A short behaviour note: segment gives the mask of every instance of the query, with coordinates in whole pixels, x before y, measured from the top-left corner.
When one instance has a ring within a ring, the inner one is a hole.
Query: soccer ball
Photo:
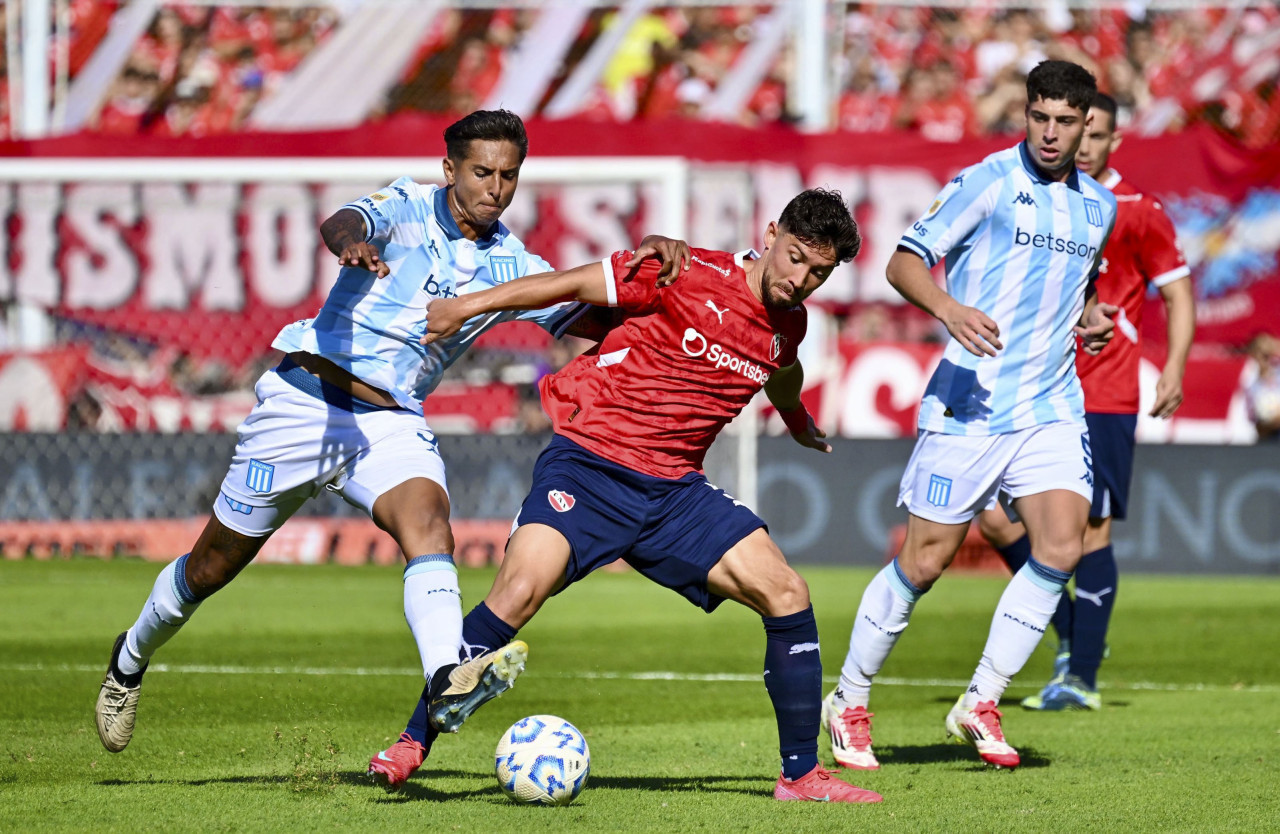
[[[535,715],[517,721],[502,735],[495,752],[495,768],[500,787],[511,799],[522,804],[567,805],[582,791],[589,774],[589,752],[587,742],[578,729],[564,719],[549,715]]]

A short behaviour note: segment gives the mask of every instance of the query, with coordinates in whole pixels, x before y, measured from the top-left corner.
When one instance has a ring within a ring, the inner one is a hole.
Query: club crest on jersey
[[[275,467],[252,458],[249,462],[249,468],[246,478],[246,486],[258,493],[266,493],[270,491]]]
[[[552,507],[558,512],[566,512],[572,509],[576,502],[575,497],[558,489],[553,489],[548,492],[548,499]]]
[[[786,343],[786,339],[782,334],[774,333],[772,339],[770,347],[770,361],[776,361],[779,357]]]
[[[1096,227],[1103,227],[1103,223],[1101,207],[1098,201],[1086,198],[1084,204],[1086,219],[1089,225]]]
[[[490,270],[495,284],[502,284],[515,279],[518,275],[516,257],[507,255],[494,255],[489,260]]]
[[[949,501],[952,484],[952,480],[935,474],[930,476],[927,495],[927,500],[931,505],[941,507],[946,506]]]

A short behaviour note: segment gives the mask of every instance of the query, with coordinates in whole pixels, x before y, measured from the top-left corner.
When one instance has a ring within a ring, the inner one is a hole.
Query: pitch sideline
[[[319,667],[247,666],[152,663],[147,671],[195,674],[334,676],[378,677],[421,676],[420,671],[408,668],[369,667]],[[742,682],[759,683],[760,675],[736,674],[703,674],[657,671],[624,673],[583,671],[568,673],[550,673],[548,677],[582,680],[658,681],[677,682]],[[1117,684],[1100,683],[1100,688],[1116,691],[1222,692],[1280,693],[1280,685],[1264,684],[1249,685],[1192,683],[1184,684],[1149,682],[1134,682]],[[102,673],[101,665],[73,664],[0,664],[0,671],[19,673]],[[955,688],[965,686],[970,682],[966,679],[877,677],[876,684],[890,686]],[[826,675],[823,682],[834,683],[839,677]]]

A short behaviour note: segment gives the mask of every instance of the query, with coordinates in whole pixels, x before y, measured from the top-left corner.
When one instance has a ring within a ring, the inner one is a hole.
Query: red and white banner
[[[229,429],[252,402],[244,398],[280,326],[316,312],[338,271],[317,233],[321,221],[348,200],[385,184],[338,175],[343,160],[395,159],[425,180],[438,172],[444,120],[404,115],[357,131],[310,134],[250,134],[204,139],[71,137],[26,143],[0,143],[0,205],[9,221],[0,230],[0,298],[48,310],[59,323],[59,344],[83,357],[84,376],[73,383],[52,372],[52,354],[8,360],[7,380],[30,380],[19,392],[6,383],[0,403],[0,424],[32,428],[52,425],[74,385],[91,388],[107,428],[172,431]],[[571,121],[529,123],[532,159],[611,157],[638,158],[677,157],[687,162],[687,239],[699,246],[734,250],[753,243],[790,197],[809,185],[838,188],[853,204],[866,241],[861,256],[836,272],[813,301],[839,316],[868,303],[902,304],[884,279],[884,268],[902,232],[955,172],[1009,142],[932,143],[912,135],[803,134],[780,128],[757,130],[701,123],[614,125]],[[1130,137],[1113,160],[1129,181],[1161,197],[1176,225],[1197,285],[1200,341],[1239,346],[1260,330],[1275,329],[1280,295],[1280,149],[1245,151],[1206,128],[1158,138]],[[564,268],[630,247],[654,225],[662,195],[638,177],[634,183],[545,182],[524,185],[504,219],[534,250]],[[908,397],[906,380],[924,372],[927,349],[897,347],[875,361],[899,365],[904,377],[876,388],[874,409],[849,406],[850,422],[866,421],[861,433],[877,436],[904,429],[918,393]],[[112,176],[141,160],[158,164],[175,158],[229,166],[226,178]],[[517,406],[508,387],[491,390],[494,407],[458,423],[478,431],[510,424]],[[842,348],[852,370],[838,397],[861,397],[876,375]],[[1143,327],[1151,345],[1163,343],[1163,305],[1154,298]],[[68,169],[93,165],[93,177],[58,177],[59,161]],[[296,177],[262,173],[287,158]],[[35,178],[17,173],[31,164],[51,173]],[[1230,406],[1224,405],[1209,421],[1229,420]],[[312,174],[304,162],[325,159]]]

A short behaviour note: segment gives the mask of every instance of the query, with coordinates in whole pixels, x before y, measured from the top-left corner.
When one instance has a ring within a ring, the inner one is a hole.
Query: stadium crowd
[[[842,19],[832,119],[840,130],[854,131],[910,130],[940,142],[981,135],[1017,135],[1023,128],[1023,80],[1028,69],[1044,58],[1062,58],[1086,65],[1121,105],[1121,122],[1148,134],[1176,131],[1193,122],[1208,121],[1256,148],[1280,139],[1280,13],[1272,3],[1243,8],[1040,10],[852,3]],[[176,3],[161,6],[89,122],[89,130],[110,134],[204,135],[242,130],[256,105],[342,22],[336,9],[326,6],[212,6]],[[573,115],[602,120],[697,118],[773,10],[772,3],[693,6],[656,6],[632,24],[595,88]],[[542,11],[531,8],[446,8],[435,16],[396,85],[389,89],[379,114],[412,111],[458,116],[482,105]],[[71,0],[54,52],[68,55],[72,79],[105,36],[112,14],[124,7],[114,0]],[[744,125],[787,123],[797,117],[787,98],[794,57],[784,47],[736,117]],[[543,109],[599,37],[618,23],[619,11],[603,6],[590,14],[539,105]],[[0,62],[0,137],[9,133],[7,74]]]

